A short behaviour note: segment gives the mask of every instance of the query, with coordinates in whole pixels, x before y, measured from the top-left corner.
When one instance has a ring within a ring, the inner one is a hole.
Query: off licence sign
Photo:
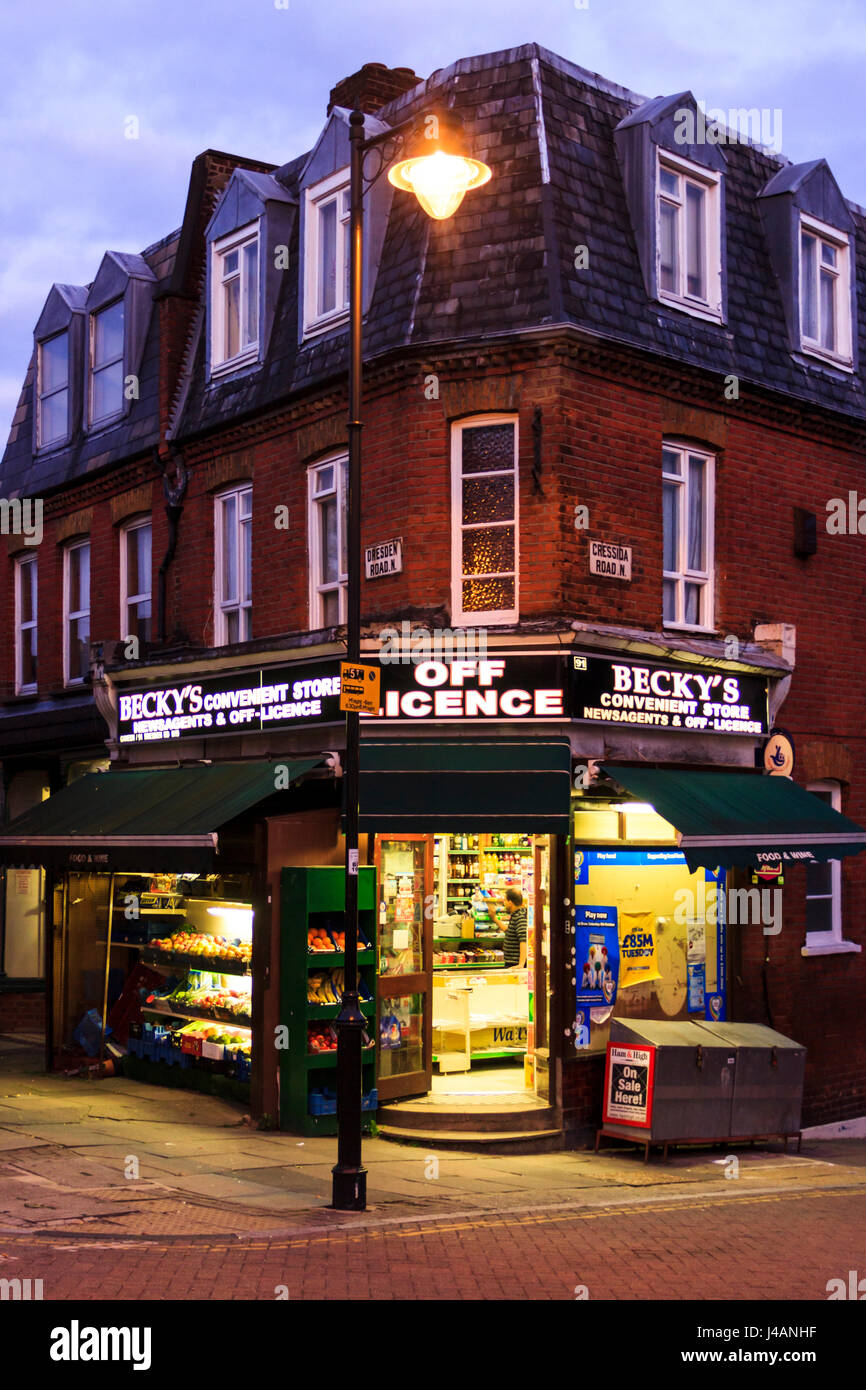
[[[378,665],[340,662],[341,683],[340,690],[340,709],[347,712],[363,712],[377,715],[380,705],[381,670]]]

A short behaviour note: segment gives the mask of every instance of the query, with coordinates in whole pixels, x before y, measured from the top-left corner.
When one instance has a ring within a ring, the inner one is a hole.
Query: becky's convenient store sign
[[[339,708],[340,678],[336,662],[247,672],[237,676],[206,677],[187,683],[120,694],[118,702],[118,738],[121,743],[162,741],[333,722],[342,718]]]
[[[733,673],[708,666],[668,666],[591,656],[573,655],[572,660],[572,719],[601,723],[627,724],[710,733],[760,735],[768,732],[767,687],[765,678],[747,673]]]

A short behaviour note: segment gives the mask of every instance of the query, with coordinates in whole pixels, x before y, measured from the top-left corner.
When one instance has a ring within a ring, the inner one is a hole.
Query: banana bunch
[[[329,971],[319,974],[309,974],[308,979],[308,1002],[320,1004],[335,1004],[340,1002],[340,997],[335,988],[334,982]]]

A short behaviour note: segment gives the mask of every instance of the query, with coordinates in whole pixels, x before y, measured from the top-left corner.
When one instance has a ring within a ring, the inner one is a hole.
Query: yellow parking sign
[[[344,662],[340,662],[341,683],[340,696],[340,710],[349,712],[353,711],[377,714],[380,706],[381,669],[378,665]]]

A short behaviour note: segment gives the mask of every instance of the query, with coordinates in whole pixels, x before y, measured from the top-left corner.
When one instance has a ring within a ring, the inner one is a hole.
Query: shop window
[[[47,447],[65,442],[69,434],[69,331],[64,331],[39,343],[37,360],[38,386],[37,447]]]
[[[211,368],[235,366],[257,358],[259,342],[259,246],[258,223],[218,240],[212,246]]]
[[[346,318],[349,306],[349,216],[350,212],[348,170],[342,169],[320,183],[306,190],[304,266],[305,270],[304,301],[304,328],[307,333],[330,327]]]
[[[16,693],[22,694],[33,693],[37,688],[37,620],[38,608],[37,559],[34,554],[18,558],[15,563],[15,644],[16,666],[15,673]]]
[[[152,558],[152,526],[150,520],[139,520],[131,523],[121,530],[120,548],[121,619],[123,640],[134,636],[142,643],[148,643],[152,636]]]
[[[310,599],[310,624],[312,629],[335,626],[346,622],[348,461],[344,455],[321,463],[309,470],[309,519],[311,590]]]
[[[90,654],[90,542],[85,540],[69,545],[64,552],[64,622],[63,626],[64,648],[63,652],[64,680],[67,685],[81,683],[89,676]]]
[[[663,616],[666,626],[710,631],[713,626],[713,521],[714,461],[712,456],[684,446],[665,444],[663,448]]]
[[[91,425],[101,423],[122,413],[124,402],[123,390],[124,382],[124,300],[120,299],[91,316],[89,418]]]
[[[841,881],[841,860],[831,860],[825,863],[806,865],[806,947],[823,946],[842,942]],[[841,811],[841,788],[838,782],[820,781],[809,785],[807,789],[837,811]]]
[[[252,486],[245,485],[219,495],[215,501],[215,576],[215,646],[248,641],[252,635],[251,609],[252,553]]]
[[[44,977],[45,938],[45,873],[41,868],[8,868],[5,874],[5,908],[0,959],[0,974],[11,980],[36,980]]]
[[[508,623],[516,621],[519,615],[518,581],[519,563],[518,521],[518,426],[514,417],[492,416],[458,422],[452,429],[452,613],[454,622]]]
[[[666,153],[659,155],[657,206],[657,281],[659,298],[688,311],[721,318],[721,291],[719,175]]]
[[[810,217],[800,215],[800,290],[801,340],[803,351],[851,364],[851,304],[848,238]]]

